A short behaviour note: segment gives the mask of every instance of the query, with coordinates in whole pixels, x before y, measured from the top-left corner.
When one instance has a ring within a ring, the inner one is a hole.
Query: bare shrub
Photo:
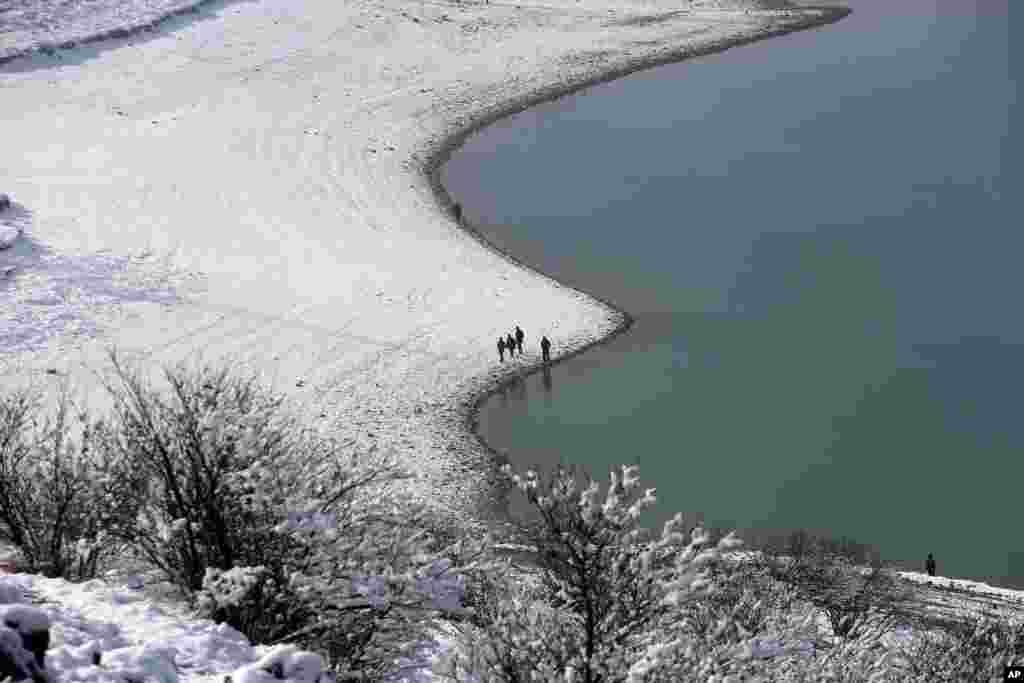
[[[786,587],[773,579],[765,566],[747,561],[740,562],[723,561],[710,564],[706,577],[714,587],[698,600],[689,601],[682,609],[681,632],[700,638],[707,638],[713,634],[717,639],[739,642],[766,632],[775,624],[777,616],[789,597],[786,592]]]
[[[967,618],[913,639],[899,649],[901,656],[900,667],[907,679],[935,681],[963,681],[1002,680],[1003,667],[1013,664],[1024,664],[1024,622],[1005,623],[981,618]]]
[[[829,539],[815,536],[803,530],[792,532],[782,545],[762,553],[773,578],[794,588],[801,597],[811,603],[826,616],[834,637],[845,640],[860,640],[872,634],[876,636],[889,629],[906,616],[910,595],[899,583],[890,569],[882,565],[877,555],[867,546],[848,539]],[[870,560],[870,567],[858,566]]]
[[[834,635],[844,639],[863,636],[872,631],[888,630],[895,626],[901,613],[895,608],[900,596],[890,573],[879,565],[864,571],[851,571],[849,567],[836,566],[823,574],[825,581],[819,585],[820,590],[812,594],[810,601],[825,612]]]
[[[52,414],[42,414],[40,393],[24,389],[0,397],[0,537],[20,550],[25,571],[70,579],[82,579],[94,577],[105,558],[116,552],[118,546],[108,535],[119,519],[133,516],[132,499],[125,493],[131,489],[134,478],[122,461],[112,458],[94,448],[106,428],[102,422],[91,422],[85,413],[74,415],[69,390],[65,384]]]
[[[130,461],[143,477],[137,492],[139,518],[117,529],[119,536],[127,541],[191,599],[202,587],[207,569],[263,564],[282,554],[286,540],[273,531],[292,468],[281,467],[292,458],[312,460],[314,468],[324,455],[281,410],[281,400],[270,397],[260,390],[255,377],[234,375],[225,369],[172,367],[163,372],[169,389],[165,393],[149,385],[112,355],[114,374],[107,387],[114,403],[114,418],[101,446],[110,456]],[[257,468],[275,481],[255,482],[252,475]],[[275,483],[283,488],[257,490],[256,483]]]

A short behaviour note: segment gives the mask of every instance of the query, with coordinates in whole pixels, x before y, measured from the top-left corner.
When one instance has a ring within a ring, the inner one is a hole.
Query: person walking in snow
[[[540,343],[541,348],[542,352],[542,358],[544,363],[550,363],[550,351],[551,343],[546,336],[543,336]]]
[[[516,343],[511,333],[509,333],[506,338],[506,346],[510,354],[510,358],[514,356],[514,352],[516,348]]]
[[[525,336],[524,333],[518,325],[517,325],[515,329],[515,334],[517,350],[521,356],[523,349],[523,341]]]
[[[506,343],[504,338],[499,337],[497,343],[497,347],[499,354],[500,361],[503,362],[504,358],[504,353],[506,349]]]
[[[936,563],[932,553],[929,553],[926,562],[926,570],[929,576],[935,577],[936,573]]]

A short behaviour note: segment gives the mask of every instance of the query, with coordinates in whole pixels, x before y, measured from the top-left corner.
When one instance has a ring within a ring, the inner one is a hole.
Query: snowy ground
[[[667,0],[571,0],[468,2],[380,0],[262,0],[204,3],[197,13],[175,17],[138,36],[32,55],[0,65],[1,188],[15,203],[0,218],[24,231],[15,246],[0,253],[0,383],[55,383],[64,375],[91,391],[109,345],[149,367],[199,356],[260,370],[277,389],[291,392],[320,424],[359,445],[390,449],[420,476],[407,493],[463,518],[491,504],[492,459],[466,426],[473,401],[497,382],[536,364],[541,334],[551,338],[557,356],[602,338],[622,322],[622,316],[601,303],[508,261],[457,228],[429,172],[459,132],[529,102],[615,73],[822,20],[822,11],[759,11],[751,0],[721,10],[721,0],[695,3],[687,11]],[[526,357],[500,365],[493,341],[518,323],[526,332]],[[115,5],[124,25],[151,21],[153,13],[173,1],[101,2]],[[28,38],[4,26],[5,45],[23,44]],[[66,22],[76,22],[76,2],[63,2]],[[6,2],[0,16],[19,17],[19,3]],[[83,36],[95,27],[88,22],[61,34]]]
[[[163,683],[173,680],[222,683],[225,674],[232,674],[235,683],[264,680],[259,678],[247,679],[239,672],[270,655],[289,655],[292,649],[253,647],[243,635],[226,625],[218,625],[208,620],[191,619],[178,605],[153,600],[142,591],[140,577],[134,577],[126,584],[95,580],[79,584],[29,575],[14,575],[0,578],[0,604],[26,603],[43,610],[49,619],[51,638],[46,660],[47,669],[54,681],[85,681],[97,683],[119,683],[130,680],[142,680]],[[99,653],[101,663],[96,666],[94,656]],[[292,675],[289,680],[302,680],[299,676]],[[315,674],[307,679],[311,683],[315,680]]]

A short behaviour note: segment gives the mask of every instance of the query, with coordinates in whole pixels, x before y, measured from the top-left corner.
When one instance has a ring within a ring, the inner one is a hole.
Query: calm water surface
[[[852,0],[853,15],[835,25],[632,76],[517,115],[476,135],[445,167],[445,184],[491,240],[564,281],[608,299],[637,317],[632,331],[486,403],[481,416],[481,433],[519,465],[564,461],[586,465],[599,475],[616,463],[639,463],[642,481],[659,488],[659,507],[647,521],[656,524],[674,512],[701,513],[707,521],[763,529],[807,528],[874,544],[886,559],[918,562],[934,551],[942,573],[1024,586],[1024,421],[1020,416],[1024,377],[1024,249],[1020,119],[1009,34],[1021,28],[1020,12],[1003,0]],[[544,331],[527,329],[529,345]]]

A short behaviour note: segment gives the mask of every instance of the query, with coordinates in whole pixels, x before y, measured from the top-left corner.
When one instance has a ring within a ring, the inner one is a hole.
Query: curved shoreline
[[[483,113],[443,139],[434,147],[426,151],[426,158],[420,170],[432,189],[438,208],[449,213],[454,203],[440,177],[441,168],[472,135],[492,124],[543,103],[552,101],[596,85],[616,80],[641,71],[718,53],[733,48],[804,30],[822,27],[839,21],[852,13],[851,8],[835,6],[799,6],[798,10],[822,11],[821,15],[809,16],[786,27],[762,30],[740,38],[715,42],[695,48],[669,48],[666,54],[657,54],[639,57],[609,70],[578,81],[542,87]],[[507,250],[495,245],[465,220],[456,225],[484,247],[530,272],[563,287],[576,291],[606,307],[610,312],[609,320],[614,322],[613,328],[607,333],[555,357],[548,365],[556,365],[594,348],[608,343],[631,328],[635,318],[626,311],[592,293],[574,288],[526,263]],[[543,369],[544,363],[531,362],[476,390],[456,399],[462,429],[472,434],[480,448],[489,455],[496,469],[507,461],[507,457],[485,439],[479,431],[479,414],[484,403],[498,393]],[[492,492],[502,500],[506,497],[507,488]],[[491,520],[502,523],[508,520]],[[675,16],[676,11],[665,16]]]

